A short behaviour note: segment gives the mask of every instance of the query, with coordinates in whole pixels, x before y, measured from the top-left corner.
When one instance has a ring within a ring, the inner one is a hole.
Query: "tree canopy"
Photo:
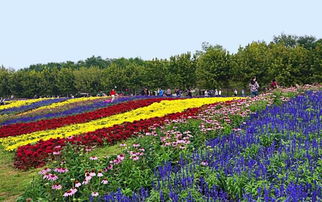
[[[240,47],[237,53],[232,54],[219,45],[212,45],[206,42],[202,43],[202,50],[193,53],[189,52],[173,56],[168,59],[161,59],[143,60],[139,58],[132,58],[104,59],[99,56],[93,56],[83,61],[74,62],[68,61],[60,63],[34,64],[26,68],[15,71],[1,66],[0,71],[0,96],[4,97],[12,95],[19,97],[50,96],[65,96],[84,92],[94,94],[101,91],[108,91],[112,88],[118,87],[116,90],[131,93],[139,92],[144,86],[151,89],[162,88],[177,88],[184,89],[197,87],[204,89],[227,88],[241,88],[245,89],[251,77],[256,76],[261,86],[267,86],[274,77],[281,85],[288,86],[299,84],[322,82],[322,39],[317,39],[312,36],[298,36],[281,34],[268,43],[261,41],[250,43],[244,47]]]

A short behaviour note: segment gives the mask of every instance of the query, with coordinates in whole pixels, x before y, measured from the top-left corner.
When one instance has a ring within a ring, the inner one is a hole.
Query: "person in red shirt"
[[[275,79],[273,79],[270,85],[271,89],[275,89],[278,88],[278,85]]]
[[[112,96],[112,100],[111,101],[113,102],[115,98],[116,94],[115,90],[113,88],[110,92],[110,96]]]

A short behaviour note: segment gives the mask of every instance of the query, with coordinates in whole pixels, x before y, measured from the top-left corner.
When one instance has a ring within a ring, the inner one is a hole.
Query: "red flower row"
[[[173,120],[197,115],[198,113],[204,106],[199,108],[192,108],[187,110],[183,112],[171,114],[167,115],[163,117],[157,117],[144,120],[136,121],[132,123],[127,122],[120,125],[116,125],[108,128],[101,129],[81,135],[70,138],[58,139],[52,139],[45,141],[41,141],[34,145],[28,145],[22,146],[18,148],[16,153],[14,165],[20,169],[27,169],[33,167],[41,167],[45,165],[48,160],[52,157],[52,153],[60,150],[69,142],[73,144],[91,146],[97,145],[101,145],[105,142],[112,144],[118,141],[123,140],[135,135],[137,131],[138,132],[144,132],[148,131],[150,126],[160,126],[164,124],[166,120]],[[225,103],[230,103],[234,101],[228,101]],[[217,103],[211,105],[217,105]]]
[[[0,129],[0,138],[11,136],[15,136],[35,132],[37,131],[53,129],[68,125],[87,122],[93,120],[109,116],[116,114],[122,113],[142,107],[144,107],[156,102],[159,102],[163,100],[167,100],[172,98],[153,98],[155,99],[136,100],[118,104],[93,111],[75,115],[57,118],[44,120],[40,120],[35,122],[25,123],[20,123],[3,126]]]

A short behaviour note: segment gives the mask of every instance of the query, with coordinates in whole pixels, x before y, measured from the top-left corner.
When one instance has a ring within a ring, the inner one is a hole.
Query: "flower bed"
[[[103,142],[107,142],[112,143],[119,140],[126,139],[134,134],[134,132],[146,129],[155,124],[161,124],[166,120],[178,119],[180,117],[186,117],[191,116],[196,113],[200,108],[197,108],[206,104],[228,100],[232,100],[234,98],[197,98],[195,99],[165,101],[161,101],[160,103],[155,103],[149,106],[136,109],[123,114],[120,114],[84,124],[76,126],[78,128],[74,130],[75,125],[70,126],[70,129],[62,128],[52,132],[58,136],[50,136],[48,131],[37,135],[43,135],[42,140],[49,140],[47,141],[41,141],[37,144],[33,145],[26,145],[26,141],[19,139],[24,146],[16,142],[15,145],[6,147],[9,148],[18,147],[15,164],[18,168],[23,168],[31,166],[40,166],[37,164],[43,165],[46,159],[50,153],[54,152],[54,147],[59,146],[65,146],[64,142],[76,142],[81,145],[103,144]],[[62,139],[56,139],[60,137],[69,136],[74,136],[76,137]],[[37,139],[33,139],[32,141],[38,141],[38,136]],[[86,130],[90,131],[85,134]],[[84,135],[76,136],[79,134],[83,134]],[[189,109],[185,112],[182,112],[187,109]]]
[[[209,148],[197,151],[183,160],[179,168],[175,168],[170,162],[156,169],[157,184],[152,191],[154,198],[149,200],[157,199],[161,201],[174,200],[194,200],[198,199],[223,201],[227,200],[266,201],[282,200],[291,201],[318,201],[322,199],[321,193],[322,189],[321,174],[322,165],[320,164],[321,154],[321,133],[322,127],[320,121],[322,92],[314,93],[308,93],[307,95],[298,97],[280,107],[269,108],[259,113],[252,115],[250,119],[240,126],[241,130],[233,132],[229,135],[216,138],[207,142]],[[186,197],[182,194],[187,193]]]
[[[68,104],[81,102],[90,100],[94,100],[101,99],[101,97],[83,97],[81,98],[77,98],[67,99],[62,102],[56,103],[54,103],[48,106],[45,106],[39,107],[35,109],[21,114],[21,115],[25,115],[31,113],[32,113],[46,109],[44,110],[51,110],[64,105]]]
[[[52,104],[56,104],[63,101],[67,100],[67,98],[58,98],[56,99],[47,99],[36,102],[30,103],[32,104],[25,105],[18,107],[8,108],[1,111],[0,114],[4,114],[6,115],[12,113],[18,113],[30,110],[41,107],[47,107],[47,106]]]
[[[6,109],[18,107],[31,104],[35,102],[37,102],[49,99],[50,98],[38,98],[40,99],[35,99],[19,100],[13,101],[8,104],[2,105],[0,105],[0,112]]]
[[[36,122],[26,123],[20,123],[2,126],[0,129],[0,142],[2,142],[4,137],[15,136],[23,134],[26,134],[38,131],[45,130],[53,129],[72,124],[82,123],[108,116],[115,114],[124,112],[145,106],[152,104],[152,103],[161,101],[164,98],[159,98],[155,99],[150,99],[142,101],[132,101],[128,103],[122,103],[101,109],[76,115],[46,120],[41,120]]]
[[[34,111],[25,115],[19,114],[11,116],[4,118],[2,123],[0,123],[1,126],[6,125],[8,125],[18,123],[25,123],[32,122],[43,119],[47,119],[73,115],[73,113],[66,113],[64,112],[71,110],[69,109],[74,109],[80,107],[88,106],[94,103],[97,103],[106,100],[106,98],[99,98],[101,99],[89,100],[85,100],[81,102],[72,103],[66,104],[62,106],[49,110],[45,109]],[[79,112],[82,113],[87,111],[82,111],[84,112]]]

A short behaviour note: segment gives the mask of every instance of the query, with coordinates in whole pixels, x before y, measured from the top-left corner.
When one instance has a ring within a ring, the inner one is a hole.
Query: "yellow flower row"
[[[0,143],[4,146],[5,150],[14,150],[21,146],[32,143],[36,143],[40,140],[46,141],[45,140],[60,138],[64,138],[78,135],[104,128],[111,127],[111,126],[121,124],[125,122],[132,122],[143,119],[147,119],[155,117],[162,117],[168,114],[182,112],[187,109],[192,108],[199,107],[203,105],[208,104],[232,100],[239,98],[197,98],[177,100],[165,100],[158,103],[154,103],[148,106],[140,108],[127,112],[120,114],[118,114],[85,123],[76,124],[62,127],[60,128],[44,131],[39,131],[31,133],[18,136],[14,136],[0,139]]]
[[[5,105],[1,105],[0,107],[0,111],[1,110],[17,107],[20,107],[24,105],[28,105],[33,103],[45,100],[52,99],[50,98],[40,98],[36,99],[31,99],[25,100],[9,101],[11,102]]]
[[[20,114],[20,115],[24,115],[35,112],[39,111],[44,110],[44,109],[49,110],[63,106],[68,104],[80,102],[92,100],[99,99],[103,97],[83,97],[81,98],[77,98],[66,100],[61,102],[53,103],[47,106],[43,106]]]

